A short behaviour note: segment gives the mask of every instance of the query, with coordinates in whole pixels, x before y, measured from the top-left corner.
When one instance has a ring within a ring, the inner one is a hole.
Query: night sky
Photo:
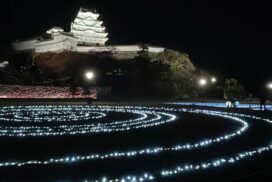
[[[45,1],[31,0],[10,0],[6,2],[1,1],[1,26],[0,35],[1,57],[3,57],[8,53],[9,43],[17,39],[22,39],[40,35],[53,26],[58,26],[63,27],[66,31],[70,30],[70,23],[74,18],[80,6],[91,9],[95,9],[100,13],[109,34],[109,40],[108,44],[124,44],[147,43],[158,46],[162,46],[187,52],[196,66],[219,76],[219,79],[225,77],[232,77],[237,78],[246,86],[250,88],[255,88],[260,86],[266,80],[271,78],[271,50],[272,32],[270,27],[271,19],[269,6],[258,1],[254,3],[236,3],[228,1],[219,1],[215,2],[209,1],[156,0],[116,1],[96,0],[83,1],[77,0],[49,0]]]

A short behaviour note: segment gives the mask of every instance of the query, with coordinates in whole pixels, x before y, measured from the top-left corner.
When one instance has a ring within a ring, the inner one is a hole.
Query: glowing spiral
[[[196,110],[174,108],[170,107],[148,107],[126,106],[8,106],[0,108],[0,136],[13,137],[35,137],[50,136],[52,137],[66,135],[79,135],[93,133],[117,132],[128,131],[136,129],[154,127],[160,127],[160,125],[175,121],[178,116],[184,112],[208,115],[224,118],[240,124],[237,129],[213,138],[205,138],[199,141],[192,143],[189,142],[173,144],[172,147],[161,146],[155,147],[129,149],[124,151],[115,149],[104,153],[94,153],[83,155],[56,157],[51,157],[46,160],[8,161],[0,161],[0,167],[21,167],[27,165],[34,165],[38,166],[59,164],[78,163],[85,161],[100,160],[105,160],[113,158],[120,160],[128,160],[133,157],[137,157],[153,155],[158,155],[165,152],[178,152],[184,150],[192,150],[203,147],[207,147],[213,144],[219,143],[230,140],[243,134],[249,126],[244,118],[260,120],[265,122],[272,123],[272,121],[266,118],[262,118],[250,115],[217,111],[194,109]],[[152,172],[144,172],[141,174],[134,174],[115,178],[99,177],[93,181],[114,181],[118,182],[135,181],[147,181],[172,176],[191,171],[200,170],[222,166],[226,164],[233,164],[238,162],[243,159],[248,158],[272,149],[272,144],[267,145],[242,152],[227,157],[223,156],[215,160],[209,159],[193,164],[180,165],[173,168],[161,168],[161,170]],[[120,113],[125,115],[129,119],[119,120],[111,120],[107,117],[109,113]],[[49,124],[54,123],[53,125],[35,125],[36,122]],[[14,126],[13,123],[20,123],[20,126]],[[106,121],[99,121],[103,119]]]
[[[90,133],[109,132],[126,131],[134,129],[145,128],[163,124],[174,121],[176,117],[175,115],[157,111],[143,110],[126,107],[106,107],[98,106],[96,107],[82,106],[20,106],[15,106],[11,107],[4,107],[0,109],[0,120],[9,124],[13,122],[25,123],[19,126],[0,125],[0,136],[6,136],[10,137],[14,136],[18,136],[22,137],[27,136],[48,136],[69,135],[86,134]],[[131,114],[133,119],[129,119],[121,121],[94,122],[94,119],[105,117],[110,112],[114,112]],[[62,121],[62,123],[49,126],[34,125],[33,122],[55,122],[58,121]],[[67,124],[65,123],[69,121],[81,121],[81,123]],[[30,121],[32,125],[28,125]]]

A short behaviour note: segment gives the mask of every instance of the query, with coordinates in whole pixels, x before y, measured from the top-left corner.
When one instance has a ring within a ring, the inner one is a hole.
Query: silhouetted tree
[[[231,97],[229,96],[234,96],[238,98],[240,100],[246,97],[246,91],[243,85],[238,83],[238,81],[236,79],[232,78],[228,78],[225,80],[224,93],[224,97],[225,99]]]

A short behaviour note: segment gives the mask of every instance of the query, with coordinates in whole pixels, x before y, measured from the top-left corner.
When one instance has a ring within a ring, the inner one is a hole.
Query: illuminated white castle
[[[21,41],[16,41],[12,43],[14,51],[32,51],[36,53],[57,52],[69,51],[82,52],[132,52],[137,52],[142,50],[141,46],[135,45],[124,45],[120,46],[116,45],[108,46],[105,45],[108,39],[108,34],[105,27],[103,25],[103,21],[98,20],[100,15],[97,13],[90,11],[86,9],[80,8],[79,12],[74,20],[71,24],[71,28],[70,32],[65,32],[62,28],[58,27],[53,27],[45,33],[49,36],[45,38],[43,37],[34,38],[29,40]],[[164,51],[164,47],[152,47],[148,47],[148,51],[152,53],[158,53]]]
[[[85,9],[80,9],[75,19],[71,24],[71,32],[74,36],[78,38],[77,42],[80,44],[93,45],[105,45],[105,42],[109,39],[107,38],[108,34],[108,33],[105,32],[105,27],[101,24],[103,24],[103,22],[98,20],[99,14],[93,13]]]

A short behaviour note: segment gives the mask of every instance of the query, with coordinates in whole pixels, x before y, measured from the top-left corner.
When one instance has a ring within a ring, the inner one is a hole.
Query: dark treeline
[[[112,96],[116,96],[116,98],[150,98],[173,99],[178,99],[209,98],[226,99],[230,96],[236,96],[240,100],[248,97],[246,90],[236,79],[228,78],[224,81],[223,79],[216,84],[208,84],[204,87],[199,87],[199,79],[203,77],[209,80],[209,73],[197,70],[191,61],[188,54],[173,50],[167,48],[164,52],[157,54],[151,54],[144,50],[135,55],[131,56],[125,55],[115,55],[109,52],[93,53],[86,54],[74,52],[49,53],[37,54],[37,55],[25,52],[14,54],[10,57],[10,63],[8,67],[0,71],[2,84],[44,85],[63,86],[70,86],[72,91],[76,86],[90,87],[94,86],[111,88]],[[88,70],[95,73],[95,78],[91,82],[85,79],[85,74]]]

